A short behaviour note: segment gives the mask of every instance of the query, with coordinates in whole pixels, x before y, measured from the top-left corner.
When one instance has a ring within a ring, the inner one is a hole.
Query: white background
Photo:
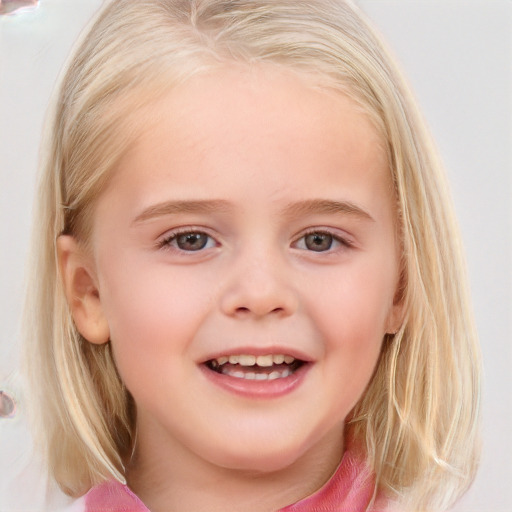
[[[483,396],[483,424],[484,446],[481,468],[475,484],[455,509],[459,512],[510,512],[512,506],[512,313],[512,2],[505,0],[360,0],[359,4],[375,22],[404,68],[415,91],[445,161],[465,243],[475,312],[484,355],[485,381]],[[11,390],[19,399],[22,393],[18,376],[20,315],[22,306],[24,263],[27,255],[38,148],[43,117],[53,84],[74,40],[101,0],[41,0],[41,6],[35,11],[0,18],[0,389]],[[43,482],[31,451],[21,403],[16,418],[0,420],[0,512],[40,510],[40,488]]]

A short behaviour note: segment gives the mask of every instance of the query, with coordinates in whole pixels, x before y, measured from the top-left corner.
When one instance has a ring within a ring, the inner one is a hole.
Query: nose
[[[230,278],[223,292],[221,300],[221,309],[227,316],[261,318],[271,315],[277,317],[284,317],[292,315],[298,308],[298,296],[293,284],[289,271],[283,263],[276,261],[279,259],[267,254],[259,257],[241,258],[241,263],[233,266]]]

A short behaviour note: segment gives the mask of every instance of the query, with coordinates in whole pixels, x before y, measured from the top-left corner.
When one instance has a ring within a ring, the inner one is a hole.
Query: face
[[[168,94],[147,111],[145,129],[120,164],[97,204],[93,222],[91,271],[121,377],[136,401],[139,438],[152,440],[163,449],[172,445],[220,467],[265,471],[278,470],[329,443],[339,450],[345,418],[360,397],[374,372],[384,334],[395,329],[399,307],[393,304],[398,278],[393,191],[382,141],[369,120],[346,95],[318,90],[284,71],[263,68],[254,70],[227,69],[196,78]]]

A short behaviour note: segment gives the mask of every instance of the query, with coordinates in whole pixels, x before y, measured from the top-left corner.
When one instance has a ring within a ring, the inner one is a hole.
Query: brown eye
[[[174,239],[175,244],[180,250],[187,251],[198,251],[204,249],[207,245],[210,239],[210,238],[207,234],[199,232],[190,232],[176,235]]]
[[[304,241],[305,247],[309,250],[319,252],[330,250],[333,244],[334,237],[327,233],[319,233],[310,233],[304,237]]]

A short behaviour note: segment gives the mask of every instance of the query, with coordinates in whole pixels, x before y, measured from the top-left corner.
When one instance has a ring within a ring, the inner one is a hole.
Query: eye
[[[349,247],[351,245],[347,241],[331,233],[323,231],[314,231],[307,233],[297,240],[295,247],[299,249],[316,252],[324,252],[339,248],[343,246]]]
[[[325,233],[312,233],[304,236],[304,243],[307,249],[318,252],[325,251],[331,249],[334,240],[332,235]]]
[[[159,245],[162,247],[169,247],[187,252],[196,252],[216,246],[216,242],[212,237],[205,233],[200,231],[186,231],[182,232],[172,233],[163,240]]]

